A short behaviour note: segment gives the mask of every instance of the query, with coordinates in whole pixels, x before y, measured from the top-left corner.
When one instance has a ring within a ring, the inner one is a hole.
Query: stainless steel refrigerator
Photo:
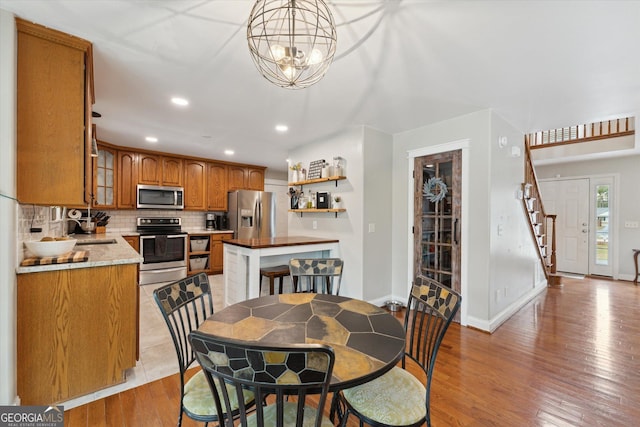
[[[276,232],[275,227],[275,216],[276,212],[275,195],[271,192],[267,192],[247,190],[239,190],[228,193],[228,212],[229,226],[234,232],[234,239],[246,239],[253,238],[274,237]]]

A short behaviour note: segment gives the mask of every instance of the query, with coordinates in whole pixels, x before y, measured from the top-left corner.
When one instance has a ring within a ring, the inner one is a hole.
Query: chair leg
[[[274,295],[274,278],[273,276],[269,276],[269,285],[270,295]]]

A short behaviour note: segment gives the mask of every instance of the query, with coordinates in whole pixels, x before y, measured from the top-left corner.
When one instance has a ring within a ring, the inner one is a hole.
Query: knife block
[[[95,233],[98,234],[105,234],[106,232],[106,226],[97,226],[95,230]]]

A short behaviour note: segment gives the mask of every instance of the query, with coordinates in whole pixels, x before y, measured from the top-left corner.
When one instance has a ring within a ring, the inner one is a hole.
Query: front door
[[[589,210],[589,179],[568,179],[566,180],[546,181],[540,183],[543,202],[546,212],[557,215],[556,231],[557,241],[557,271],[566,272],[578,274],[589,274],[589,225],[590,221]]]
[[[415,158],[414,165],[414,277],[419,274],[430,277],[460,293],[461,288],[460,275],[461,246],[461,150],[458,150]]]

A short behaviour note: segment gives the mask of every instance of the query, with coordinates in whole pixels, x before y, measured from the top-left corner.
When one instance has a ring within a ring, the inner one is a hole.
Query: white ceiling
[[[636,114],[640,109],[640,1],[498,1],[338,0],[329,2],[337,24],[338,44],[336,59],[322,81],[304,90],[289,90],[273,86],[259,74],[251,60],[246,41],[246,23],[253,0],[167,0],[141,1],[119,0],[0,0],[0,7],[26,19],[90,40],[94,47],[95,84],[98,138],[119,145],[256,164],[284,170],[288,149],[330,136],[351,125],[365,125],[393,134],[489,107],[524,133]],[[190,99],[190,106],[180,109],[170,104],[169,99],[177,95]],[[277,123],[287,124],[290,130],[285,136],[273,131]],[[160,141],[152,146],[143,140],[146,135],[156,135]],[[235,149],[233,158],[224,157],[223,149]]]

